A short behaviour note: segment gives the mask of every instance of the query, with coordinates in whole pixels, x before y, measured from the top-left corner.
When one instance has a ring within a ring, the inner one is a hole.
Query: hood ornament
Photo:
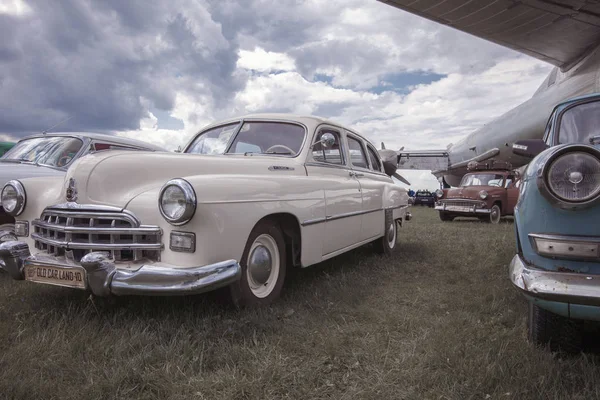
[[[71,178],[70,177],[68,186],[66,192],[66,200],[69,202],[75,202],[77,199],[77,194],[76,183],[74,179],[75,178]]]

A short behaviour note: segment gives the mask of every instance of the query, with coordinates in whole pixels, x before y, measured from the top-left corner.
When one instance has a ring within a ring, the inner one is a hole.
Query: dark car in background
[[[414,198],[413,203],[414,206],[421,205],[421,206],[425,206],[434,207],[437,199],[436,194],[428,191],[429,190],[424,190],[426,191],[417,191]]]

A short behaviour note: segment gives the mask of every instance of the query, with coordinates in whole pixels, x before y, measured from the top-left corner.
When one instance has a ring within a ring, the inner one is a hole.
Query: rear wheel
[[[391,212],[386,212],[385,223],[385,230],[384,236],[374,241],[373,244],[375,252],[379,254],[385,254],[387,255],[392,254],[396,247],[397,237],[397,223],[393,220],[393,216]]]
[[[583,322],[578,320],[571,319],[555,314],[536,305],[528,301],[528,336],[530,341],[537,345],[544,346],[549,345],[551,351],[561,351],[571,353],[576,353],[581,351],[583,338]]]
[[[440,220],[446,222],[453,221],[455,217],[455,216],[450,215],[449,213],[440,211],[439,214]]]
[[[278,224],[273,221],[263,221],[258,223],[252,231],[249,237],[241,259],[240,265],[242,269],[242,275],[239,281],[230,286],[232,301],[238,306],[261,305],[267,305],[279,297],[284,283],[286,271],[286,259],[285,242]]]

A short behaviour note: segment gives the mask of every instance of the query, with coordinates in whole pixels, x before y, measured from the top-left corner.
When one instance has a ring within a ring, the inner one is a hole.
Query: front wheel
[[[528,336],[530,341],[537,345],[544,346],[549,345],[551,351],[562,351],[570,353],[575,353],[580,352],[582,348],[583,332],[583,322],[578,320],[571,319],[555,314],[536,305],[528,301]]]
[[[501,212],[500,207],[496,204],[494,204],[491,209],[491,211],[489,215],[489,222],[493,224],[497,224],[500,222],[501,216]]]
[[[240,265],[242,269],[242,275],[239,281],[230,286],[232,300],[237,306],[268,305],[280,296],[285,278],[286,270],[286,261],[285,242],[278,224],[272,221],[264,221],[257,224],[250,234],[241,259]]]

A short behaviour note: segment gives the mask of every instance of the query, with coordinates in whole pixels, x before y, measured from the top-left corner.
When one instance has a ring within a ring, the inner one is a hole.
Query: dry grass
[[[401,233],[398,254],[389,258],[374,256],[368,246],[298,273],[287,285],[283,298],[271,308],[238,311],[222,303],[217,295],[182,298],[130,298],[114,306],[90,300],[80,292],[13,281],[0,275],[0,398],[87,399],[256,399],[278,398],[393,399],[588,399],[600,396],[600,376],[596,356],[586,355],[563,359],[531,346],[525,338],[525,303],[507,279],[507,265],[514,252],[514,228],[511,222],[495,226],[465,220],[442,224],[432,209],[413,208],[415,217]]]

